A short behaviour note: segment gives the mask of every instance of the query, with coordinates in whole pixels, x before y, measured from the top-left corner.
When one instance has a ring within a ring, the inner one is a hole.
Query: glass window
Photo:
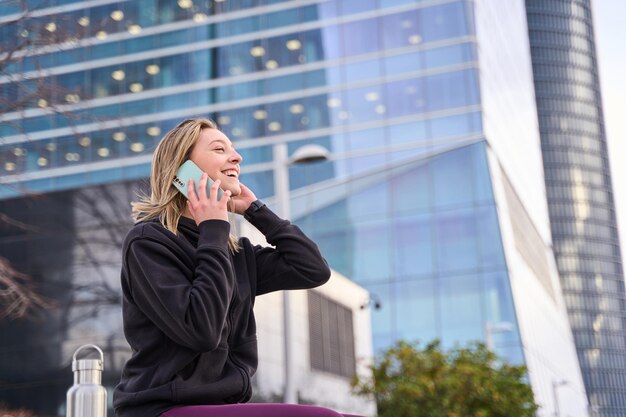
[[[321,33],[321,45],[319,45],[319,50],[323,52],[323,58],[329,60],[336,59],[342,56],[341,42],[337,42],[340,37],[340,32],[339,27],[335,25],[331,25],[320,29]],[[302,33],[303,39],[303,45],[306,45],[310,43],[314,44],[320,40],[317,35],[313,36],[312,31]],[[309,62],[309,57],[307,57],[308,48],[307,50],[305,46],[304,54],[305,52],[306,62]],[[307,39],[311,37],[311,42]],[[328,2],[322,4],[329,4]]]
[[[462,2],[457,2],[426,8],[419,11],[420,19],[420,26],[422,27],[423,41],[428,42],[462,36],[468,34],[468,29],[466,24],[465,15]]]
[[[41,178],[43,179],[31,180],[21,184],[21,186],[24,188],[20,190],[20,194],[25,192],[43,192],[48,191],[54,187],[55,183],[55,178]],[[65,177],[63,182],[74,187],[84,186],[84,174]]]
[[[350,123],[370,122],[382,119],[383,115],[386,111],[385,102],[382,91],[381,86],[370,86],[372,87],[361,88],[350,90],[344,93],[347,99],[347,109],[349,109]]]
[[[467,106],[473,104],[477,104],[477,93],[474,89],[474,83],[468,83],[472,79],[468,79],[467,71],[454,72],[434,75],[425,78],[428,99],[427,104],[429,111],[435,111],[450,108]]]
[[[274,194],[273,171],[265,171],[250,173],[245,173],[245,166],[243,169],[244,171],[241,176],[241,182],[254,191],[255,195],[259,198],[266,198],[271,196]]]
[[[246,33],[257,31],[259,30],[261,25],[259,21],[259,16],[252,16],[232,21],[221,22],[215,23],[215,31],[218,38],[227,38],[231,36]],[[293,13],[293,10],[285,12],[273,13],[271,14],[274,19],[265,19],[264,26],[269,29],[270,26],[266,26],[268,22],[272,22],[279,26],[283,26],[283,20],[280,13],[286,13],[290,12]]]
[[[1,125],[0,123],[0,136],[4,137],[9,136],[16,135],[21,133],[21,131],[20,127],[16,125],[6,124],[2,123]],[[35,119],[29,119],[29,125],[33,120]],[[30,128],[29,131],[33,131]]]
[[[381,8],[389,7],[398,6],[405,4],[414,4],[416,0],[378,0],[378,4],[379,3]]]
[[[382,218],[388,213],[388,204],[389,186],[387,180],[368,185],[363,189],[354,192],[348,199],[348,210],[350,217],[355,219],[360,218]]]
[[[351,231],[344,227],[337,226],[332,230],[320,230],[320,226],[324,227],[328,220],[323,214],[327,211],[324,209],[318,212],[317,221],[313,221],[307,222],[311,231],[311,236],[319,247],[321,252],[331,268],[348,277],[353,278],[352,262],[351,258],[347,254],[352,252],[353,244],[353,237]]]
[[[521,346],[502,346],[497,348],[497,352],[499,356],[503,357],[509,364],[516,365],[525,365],[525,360],[524,355]]]
[[[302,226],[313,234],[324,232],[330,230],[336,230],[341,229],[346,231],[347,236],[351,236],[347,219],[347,200],[343,198],[336,202],[313,212],[305,217],[306,223]],[[306,201],[308,198],[313,199],[317,197],[313,195],[298,200],[292,199],[292,208],[306,207],[310,202]],[[345,192],[341,192],[340,196],[345,198]],[[334,190],[332,189],[328,192],[334,195]],[[305,209],[301,211],[307,211]],[[297,210],[291,210],[295,212]]]
[[[380,17],[380,22],[383,28],[393,28],[393,30],[383,30],[382,42],[385,49],[389,49],[413,45],[415,45],[421,42],[422,37],[418,28],[418,19],[417,12],[413,10],[406,12]]]
[[[353,14],[369,10],[375,9],[377,6],[375,1],[351,0],[338,0],[339,5],[339,9],[342,15],[346,15]]]
[[[203,81],[212,78],[211,55],[209,50],[202,50],[186,54],[189,58],[188,66],[186,70],[190,75],[191,81]],[[138,70],[144,73],[143,68],[138,68]]]
[[[306,163],[294,165],[289,168],[290,176],[290,188],[295,189],[333,178],[334,162],[330,161],[324,161],[322,162]],[[308,143],[314,143],[325,142],[324,138],[319,138],[319,140],[313,141],[308,141]]]
[[[57,127],[55,121],[55,117],[51,116],[40,116],[38,117],[30,118],[26,120],[22,121],[22,127],[20,128],[13,126],[13,129],[8,130],[14,130],[15,134],[19,134],[25,131],[31,132],[51,129]]]
[[[444,347],[451,346],[456,343],[462,344],[479,339],[483,333],[484,323],[481,295],[480,277],[476,275],[460,275],[441,278],[439,282],[439,292],[440,296],[438,314],[441,320],[442,340]]]
[[[257,47],[261,45],[253,45],[252,41],[238,44],[217,48],[217,54],[218,74],[221,76],[225,76],[238,75],[254,71],[256,67],[255,63],[250,54],[253,46]]]
[[[297,57],[299,63],[305,63],[316,62],[325,59],[331,59],[339,56],[339,52],[337,48],[340,43],[338,41],[339,32],[336,26],[332,26],[324,28],[312,30],[301,33],[301,48]]]
[[[342,35],[344,51],[344,56],[349,56],[362,54],[377,51],[379,47],[379,38],[378,27],[374,19],[360,21],[347,23],[343,25],[342,31]]]
[[[0,3],[0,16],[2,16],[20,13],[22,11],[19,3],[15,2],[8,2],[4,3]]]
[[[370,79],[378,78],[381,76],[381,72],[380,67],[381,65],[379,60],[374,60],[372,61],[358,62],[351,64],[347,64],[343,67],[345,72],[345,79],[352,83],[355,82]]]
[[[388,117],[395,117],[404,116],[410,114],[421,113],[427,110],[427,100],[426,89],[424,86],[424,78],[413,79],[391,82],[385,85],[386,99],[386,113]]]
[[[392,210],[398,213],[407,212],[426,211],[432,203],[432,185],[430,169],[430,165],[426,163],[405,173],[395,175],[390,179],[391,192]]]
[[[348,148],[349,150],[353,151],[376,148],[382,148],[385,144],[385,136],[383,128],[377,128],[375,129],[370,129],[358,131],[354,131],[347,134]]]
[[[422,142],[425,146],[425,142],[428,137],[427,130],[427,121],[421,120],[416,122],[393,125],[388,128],[389,136],[389,143],[393,145],[407,143],[416,144]]]
[[[484,301],[485,321],[489,321],[491,324],[504,323],[510,323],[513,327],[512,331],[491,332],[491,336],[495,346],[515,343],[519,343],[519,338],[513,301],[507,271],[503,270],[499,272],[485,273],[482,278],[483,284],[483,295]]]
[[[366,172],[370,172],[374,170],[380,170],[384,168],[386,164],[386,157],[384,153],[376,153],[378,154],[351,158],[348,161],[347,168],[350,174],[352,175]]]
[[[264,81],[265,87],[265,94],[274,94],[284,92],[292,91],[296,91],[300,90],[304,88],[303,83],[303,74],[294,74],[280,77],[267,79]],[[257,94],[262,96],[262,91]]]
[[[437,330],[437,315],[435,283],[435,279],[415,279],[415,280],[404,282],[398,282],[395,286],[395,297],[392,303],[389,307],[394,309],[395,319],[398,323],[397,329],[396,338],[411,341],[418,340],[427,343],[438,337]]]
[[[406,54],[384,57],[382,60],[384,66],[385,74],[388,76],[395,75],[407,72],[417,71],[423,68],[423,54],[420,52],[416,53]]]
[[[367,288],[372,296],[372,299],[380,302],[381,308],[371,310],[371,318],[373,333],[373,349],[375,353],[380,353],[381,350],[390,347],[397,339],[396,326],[396,317],[393,306],[396,301],[395,292],[390,284],[368,284]],[[352,278],[358,281],[358,278],[353,276]]]
[[[297,65],[300,61],[302,45],[298,35],[290,34],[267,39],[267,50],[263,56],[264,64],[266,69],[282,68],[288,66]]]
[[[450,151],[437,157],[432,160],[432,179],[435,199],[434,200],[435,205],[440,207],[466,205],[474,200],[473,189],[472,151],[467,147],[464,148]]]
[[[497,213],[496,208],[493,204],[489,206],[476,208],[476,215],[477,229],[479,233],[478,238],[480,262],[483,268],[487,269],[498,266],[505,266],[505,261],[501,238]]]
[[[153,49],[156,43],[156,38],[152,36],[140,36],[142,37],[127,40],[122,44],[124,49],[124,53],[128,54],[133,53],[141,52]]]
[[[393,245],[395,276],[400,277],[404,277],[415,274],[432,274],[434,271],[433,248],[433,219],[430,214],[422,214],[399,218],[394,223]]]
[[[479,266],[478,247],[478,242],[476,226],[475,213],[473,209],[458,209],[460,210],[442,211],[437,213],[435,235],[437,265],[439,270],[443,272],[454,271],[468,269],[474,269]]]
[[[429,69],[434,68],[451,65],[459,64],[467,61],[468,51],[467,53],[468,45],[466,44],[461,44],[459,45],[455,45],[439,48],[431,49],[424,51],[425,68]]]
[[[304,73],[304,84],[306,88],[325,86],[330,85],[330,80],[328,80],[328,74],[332,73],[332,69],[325,70],[321,69],[319,70],[315,70]],[[334,70],[339,71],[336,67]]]
[[[351,278],[359,282],[375,282],[388,281],[392,276],[390,240],[389,226],[387,222],[382,220],[376,220],[355,224],[353,233],[354,239],[354,252],[352,258],[354,263],[354,272]],[[368,204],[376,204],[376,202],[370,200]],[[351,211],[356,209],[351,206]]]
[[[464,114],[434,119],[431,120],[431,131],[433,139],[467,135],[473,132],[472,125],[472,119],[471,114]]]

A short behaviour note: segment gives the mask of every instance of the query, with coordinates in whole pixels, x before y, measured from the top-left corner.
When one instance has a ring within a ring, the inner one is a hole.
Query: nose
[[[243,157],[235,150],[233,150],[233,151],[230,158],[230,162],[236,163],[238,164],[242,162],[243,161]]]

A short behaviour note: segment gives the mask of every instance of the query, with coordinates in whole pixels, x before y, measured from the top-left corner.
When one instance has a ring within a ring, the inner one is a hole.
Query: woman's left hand
[[[244,184],[240,183],[241,190],[240,194],[236,196],[232,196],[229,202],[228,206],[228,210],[234,213],[242,215],[246,210],[250,207],[251,203],[257,200],[257,198],[253,192],[247,187]]]

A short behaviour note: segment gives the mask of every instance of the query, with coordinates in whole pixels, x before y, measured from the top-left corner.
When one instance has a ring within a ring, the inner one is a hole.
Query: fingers
[[[209,178],[207,174],[203,173],[199,182],[197,193],[195,190],[194,183],[191,179],[188,184],[188,200],[187,204],[192,216],[199,225],[203,220],[214,219],[220,219],[228,221],[227,206],[231,196],[231,190],[224,191],[220,199],[219,195],[221,180],[213,182],[207,193],[207,185]]]
[[[221,184],[221,180],[217,179],[212,185],[210,189],[210,200],[214,201],[218,201],[218,193],[219,187]],[[205,185],[206,187],[206,183],[205,181]],[[205,175],[207,174],[202,174]]]
[[[188,182],[188,199],[191,203],[195,205],[198,201],[198,197],[195,191],[194,182],[191,178]]]
[[[221,183],[221,180],[216,180],[211,186],[209,190],[209,194],[207,196],[207,185],[209,178],[207,174],[203,173],[200,180],[198,184],[197,194],[194,187],[194,181],[190,178],[188,185],[188,192],[189,200],[194,204],[205,199],[215,202],[221,201],[226,193],[228,193],[228,199],[232,193],[232,192],[228,190],[223,192],[222,198],[219,198],[219,191]]]
[[[198,187],[198,199],[203,200],[207,198],[206,190],[208,178],[208,175],[205,173],[203,173],[199,182]]]

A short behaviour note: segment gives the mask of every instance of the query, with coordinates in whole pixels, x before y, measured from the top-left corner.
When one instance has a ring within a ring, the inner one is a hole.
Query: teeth
[[[235,170],[225,170],[227,171],[222,171],[224,174],[230,177],[237,177],[237,171]]]

